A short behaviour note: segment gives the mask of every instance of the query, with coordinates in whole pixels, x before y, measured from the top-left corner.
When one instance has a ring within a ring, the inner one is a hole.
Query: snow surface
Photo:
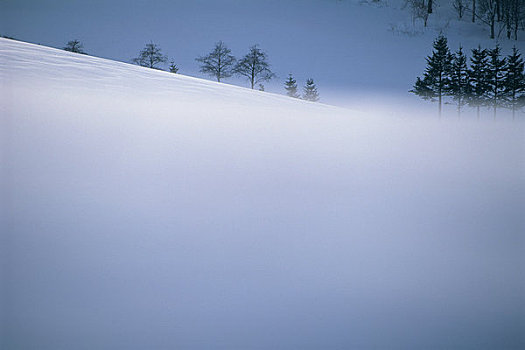
[[[515,349],[525,347],[525,272],[524,268],[525,156],[524,122],[459,122],[450,117],[440,121],[412,116],[403,119],[360,113],[144,68],[0,38],[1,238],[0,242],[2,343],[4,349],[295,349],[410,348]]]

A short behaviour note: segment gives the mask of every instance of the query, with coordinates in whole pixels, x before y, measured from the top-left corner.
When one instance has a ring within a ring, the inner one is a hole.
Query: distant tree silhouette
[[[431,55],[427,57],[427,66],[422,79],[418,78],[411,92],[419,96],[424,99],[435,101],[437,97],[439,109],[439,115],[441,118],[442,106],[442,99],[449,86],[452,61],[452,55],[448,47],[447,40],[443,35],[439,35],[433,44],[433,51]]]
[[[169,68],[169,72],[173,73],[177,73],[179,69],[174,62],[175,61],[171,61],[170,64]]]
[[[83,51],[83,45],[80,41],[75,39],[76,40],[73,40],[69,41],[63,49],[66,51],[83,54],[87,54],[85,53],[87,52]]]
[[[296,80],[293,78],[292,74],[289,74],[289,76],[287,80],[285,82],[285,90],[287,91],[287,95],[290,97],[297,98],[301,97],[300,96],[297,92],[298,89]]]
[[[501,57],[501,51],[498,45],[495,48],[488,51],[488,56],[489,58],[487,68],[488,97],[490,98],[493,109],[493,116],[495,120],[498,108],[502,104],[502,100],[504,92],[504,86],[503,82],[506,71],[506,59]]]
[[[512,111],[512,117],[515,118],[515,111],[524,105],[525,99],[525,83],[524,62],[519,51],[516,47],[513,47],[512,53],[507,58],[507,70],[503,81],[505,98],[508,102]]]
[[[480,116],[480,106],[484,104],[488,90],[487,71],[488,67],[487,66],[488,62],[487,51],[479,46],[477,49],[472,49],[472,54],[470,67],[468,71],[469,87],[469,94],[467,102],[471,106],[476,107],[478,120]]]
[[[263,81],[268,81],[275,77],[275,73],[271,72],[266,53],[259,49],[256,44],[249,49],[249,53],[244,56],[243,58],[238,61],[233,71],[240,76],[246,77],[249,81],[252,89],[254,89],[255,85]]]
[[[316,86],[313,79],[309,78],[311,79],[307,79],[306,84],[304,87],[304,90],[303,99],[309,101],[315,102],[319,101],[319,94]]]
[[[141,66],[156,69],[161,69],[156,66],[161,63],[165,63],[167,60],[167,56],[163,55],[161,48],[152,42],[147,44],[143,50],[141,50],[138,57],[133,59],[132,62]]]
[[[232,69],[236,61],[235,57],[231,54],[231,50],[221,41],[216,43],[214,48],[208,55],[199,57],[195,60],[201,63],[200,70],[203,73],[207,74],[216,78],[219,83],[221,79],[230,77],[232,74]]]
[[[457,109],[458,117],[460,117],[462,108],[468,95],[469,91],[468,76],[467,59],[463,51],[461,46],[453,57],[450,75],[450,81],[448,91],[451,96],[456,103]]]

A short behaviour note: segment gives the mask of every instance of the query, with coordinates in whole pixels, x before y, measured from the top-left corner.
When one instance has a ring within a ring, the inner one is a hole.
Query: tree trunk
[[[512,92],[512,117],[513,121],[515,119],[516,103],[516,92],[514,89]]]
[[[251,76],[251,89],[254,89],[255,79],[255,66],[253,63],[252,67]]]
[[[517,37],[518,29],[518,21],[516,17],[514,25],[514,40],[518,40],[518,35]]]
[[[443,93],[439,92],[439,103],[438,101],[439,107],[439,119],[441,118],[442,112],[442,94]]]
[[[479,121],[480,117],[480,106],[478,105],[476,106],[477,112],[477,118]]]
[[[476,12],[476,0],[472,0],[472,20],[473,24],[475,22]]]
[[[493,16],[490,23],[490,38],[493,39],[495,38],[495,17],[493,14]]]
[[[428,0],[428,2],[427,13],[430,14],[433,12],[433,0]]]
[[[221,74],[221,57],[219,53],[218,60],[217,77],[217,81],[220,82]]]
[[[496,120],[497,108],[498,98],[497,93],[495,93],[494,97],[493,106],[493,117],[494,121]],[[497,86],[497,82],[495,88],[496,90],[494,91],[497,91],[498,87]]]

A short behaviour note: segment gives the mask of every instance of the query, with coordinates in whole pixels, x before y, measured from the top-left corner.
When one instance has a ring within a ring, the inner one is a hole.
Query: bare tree
[[[259,49],[257,45],[253,45],[250,49],[249,53],[239,60],[234,69],[233,72],[239,75],[247,78],[250,82],[252,90],[255,86],[255,85],[263,81],[269,81],[276,75],[270,70],[268,60],[266,53]]]
[[[412,20],[414,24],[417,19],[421,19],[423,22],[425,27],[427,26],[428,18],[429,17],[428,6],[426,5],[424,0],[406,0],[404,4],[403,8],[409,7],[412,15]]]
[[[503,15],[505,24],[507,31],[507,38],[510,39],[512,34],[514,40],[518,40],[518,32],[520,28],[523,29],[525,28],[525,0],[504,0],[502,4],[503,8]]]
[[[66,46],[63,49],[66,51],[74,52],[75,53],[85,54],[87,53],[83,51],[83,45],[79,40],[75,39],[68,42]]]
[[[453,8],[455,9],[459,19],[462,19],[466,9],[466,4],[465,0],[454,0],[453,3]]]
[[[144,49],[140,52],[138,57],[133,59],[132,62],[141,66],[156,69],[161,69],[156,66],[161,63],[165,63],[168,59],[166,55],[162,54],[161,48],[152,42],[148,44],[147,43]]]
[[[216,78],[219,83],[221,79],[230,77],[232,74],[232,69],[236,61],[235,57],[231,54],[231,50],[221,41],[216,43],[214,48],[212,52],[205,56],[198,57],[196,61],[201,63],[200,70],[201,72],[212,76]]]
[[[490,29],[490,38],[493,39],[495,38],[495,27],[497,11],[497,0],[479,0],[480,9],[480,13],[476,15],[483,23],[489,25]]]

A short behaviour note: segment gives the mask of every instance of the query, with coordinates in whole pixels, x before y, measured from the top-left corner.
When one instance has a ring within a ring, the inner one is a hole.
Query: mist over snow
[[[367,112],[342,109],[194,78],[0,38],[1,242],[0,312],[2,349],[327,349],[380,348],[391,349],[517,349],[525,347],[524,215],[525,209],[525,126],[524,122],[458,120],[452,115],[439,120],[408,114],[401,119],[372,109]]]

